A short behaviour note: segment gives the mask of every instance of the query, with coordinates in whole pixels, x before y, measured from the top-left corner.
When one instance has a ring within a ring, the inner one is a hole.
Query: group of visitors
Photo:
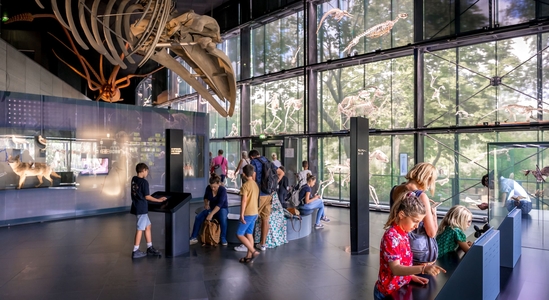
[[[436,203],[429,199],[426,193],[428,191],[434,196],[437,174],[436,169],[431,163],[419,163],[409,171],[406,177],[407,181],[393,188],[390,195],[390,202],[391,210],[380,245],[380,266],[378,278],[374,288],[374,299],[390,299],[403,286],[412,281],[421,284],[427,284],[429,280],[419,274],[437,275],[445,270],[435,264],[436,259],[458,249],[467,252],[471,246],[471,242],[466,240],[465,232],[472,222],[472,214],[465,206],[457,205],[449,209],[439,226],[436,215]]]
[[[256,250],[264,251],[269,248],[274,248],[287,242],[286,233],[287,229],[283,205],[289,195],[289,180],[286,174],[286,170],[279,160],[277,154],[273,153],[270,161],[255,149],[246,154],[244,150],[233,174],[240,176],[242,183],[240,191],[241,203],[240,220],[237,237],[243,243],[233,249],[248,253],[240,261],[244,263],[250,263],[260,253]],[[221,228],[220,241],[222,245],[227,245],[227,218],[228,212],[227,191],[223,184],[228,167],[227,161],[223,156],[223,150],[218,150],[218,156],[212,159],[210,165],[210,179],[204,195],[204,210],[196,216],[190,240],[191,245],[197,243],[201,225],[206,220],[218,219]],[[316,183],[316,179],[308,168],[308,162],[304,160],[302,164],[303,170],[297,176],[299,196],[302,201],[302,208],[308,210],[318,209],[317,218],[315,225],[316,230],[324,227],[321,221],[326,223],[330,221],[326,216],[323,202],[319,195],[313,195],[312,190]],[[262,191],[263,170],[264,166],[276,170],[277,180],[277,189],[272,192]]]

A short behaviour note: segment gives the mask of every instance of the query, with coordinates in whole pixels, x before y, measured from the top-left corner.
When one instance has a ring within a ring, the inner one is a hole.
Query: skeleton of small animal
[[[445,179],[440,179],[435,181],[435,183],[440,184],[442,186],[448,183],[451,180],[448,178],[443,178]]]
[[[323,198],[323,194],[325,189],[330,185],[335,182],[334,176],[333,172],[334,173],[333,169],[329,168],[328,167],[329,174],[329,178],[319,183],[320,197]]]
[[[235,185],[236,185],[236,182],[237,178],[236,178],[234,170],[227,170],[227,177],[230,181],[231,182]]]
[[[357,95],[353,95],[345,97],[338,105],[337,109],[339,114],[343,114],[346,118],[345,122],[342,125],[345,129],[347,124],[351,117],[355,117],[357,114],[357,109],[361,109],[364,114],[368,116],[379,109],[374,103],[376,97],[382,97],[383,93],[380,89],[374,86],[370,86],[371,89],[374,89],[372,99],[369,98],[369,91],[365,90],[361,90]]]
[[[370,28],[364,32],[355,37],[351,41],[343,51],[349,54],[353,47],[357,45],[360,39],[363,37],[375,38],[380,37],[388,33],[399,20],[407,18],[408,14],[404,13],[400,13],[395,20],[389,20],[385,22],[381,23]]]
[[[458,117],[464,119],[474,117],[474,114],[473,113],[469,113],[463,110],[459,110],[461,111],[457,111],[455,115],[460,116]]]
[[[435,87],[435,83],[437,76],[434,76],[431,72],[430,74],[431,78],[430,87],[434,90],[432,95],[431,100],[437,100],[438,103],[441,108],[445,108],[446,106],[440,102],[440,89],[445,90],[444,84],[437,87]]]
[[[298,99],[292,97],[286,100],[285,100],[283,104],[286,111],[284,123],[284,127],[283,132],[286,132],[288,119],[289,119],[294,122],[295,125],[299,125],[299,124],[296,120],[292,118],[292,116],[295,112],[300,110],[303,106],[303,97],[302,97]]]
[[[537,164],[536,166],[536,170],[524,170],[523,172],[525,176],[528,176],[530,173],[536,178],[537,182],[545,182],[545,178],[548,176],[549,176],[549,166],[544,167],[540,170],[539,166]]]
[[[184,166],[184,174],[185,176],[189,176],[194,177],[194,169],[190,161],[187,161]]]
[[[211,138],[215,138],[216,136],[217,126],[216,122],[213,127],[210,131],[211,134]]]
[[[331,17],[339,22],[342,18],[347,17],[352,18],[353,16],[349,13],[347,11],[341,10],[337,8],[333,8],[324,13],[318,25],[316,32],[317,35],[322,25],[322,24],[327,17]]]
[[[268,103],[266,107],[271,113],[273,117],[272,121],[269,124],[264,130],[264,132],[267,132],[267,130],[271,129],[276,120],[279,123],[271,130],[275,133],[277,133],[277,130],[279,126],[283,123],[282,119],[279,118],[277,114],[279,110],[281,110],[279,97],[278,93],[272,93],[272,94]]]
[[[388,157],[385,153],[378,149],[373,152],[369,154],[369,160],[375,159],[384,163],[388,163],[389,162],[389,158]]]
[[[298,46],[294,54],[294,55],[291,60],[291,65],[293,66],[297,66],[296,64],[299,52],[300,52],[301,48],[302,47]]]
[[[228,136],[232,137],[234,136],[238,136],[238,129],[236,123],[232,123],[232,127],[231,131]]]
[[[484,119],[487,116],[495,112],[502,110],[510,114],[515,122],[517,121],[517,115],[525,116],[525,121],[529,122],[528,121],[532,119],[535,120],[538,118],[533,115],[534,112],[539,113],[549,113],[549,110],[535,107],[528,105],[529,106],[515,104],[505,105],[488,113],[480,118],[480,120]]]
[[[261,119],[257,119],[250,122],[251,129],[251,133],[252,135],[256,135],[257,133],[256,126],[259,126],[259,130],[261,131],[262,123]]]

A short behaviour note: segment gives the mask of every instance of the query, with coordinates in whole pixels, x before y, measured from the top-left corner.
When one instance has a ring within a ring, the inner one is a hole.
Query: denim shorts
[[[250,216],[244,216],[244,221],[245,219],[246,224],[244,224],[240,222],[237,230],[237,234],[238,236],[242,236],[246,234],[253,234],[253,233],[255,222],[258,216],[256,215],[252,215]]]
[[[151,224],[148,214],[139,214],[141,215],[137,215],[137,230],[145,230],[147,226]]]

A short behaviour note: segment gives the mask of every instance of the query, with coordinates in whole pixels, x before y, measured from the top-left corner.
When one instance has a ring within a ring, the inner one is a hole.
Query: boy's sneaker
[[[324,225],[322,224],[316,224],[315,227],[315,229],[320,229],[324,228]]]
[[[234,250],[240,252],[247,252],[248,250],[248,248],[244,245],[242,244],[236,247],[234,247]]]
[[[147,255],[152,256],[160,256],[161,254],[161,252],[157,250],[152,246],[147,249]]]
[[[223,246],[227,246],[228,244],[228,242],[226,241],[222,241],[221,243]]]
[[[194,244],[198,243],[198,242],[197,238],[191,238],[190,241],[190,245],[194,245]]]
[[[255,245],[256,248],[261,250],[262,251],[266,251],[267,249],[266,245],[260,245],[259,243]]]
[[[328,219],[327,216],[325,216],[321,218],[321,222],[322,221],[326,223],[329,223],[330,221],[329,217]]]
[[[132,252],[132,259],[142,258],[143,257],[147,256],[147,253],[140,251],[141,250],[137,250]]]

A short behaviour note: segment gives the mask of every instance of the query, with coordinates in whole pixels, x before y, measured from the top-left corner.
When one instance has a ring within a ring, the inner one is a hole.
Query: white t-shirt
[[[528,194],[524,188],[514,180],[505,178],[504,177],[500,177],[500,190],[502,193],[504,192],[508,194],[506,200],[511,200],[512,197],[518,197],[518,196],[522,197],[521,200],[522,201],[532,202]]]
[[[298,173],[298,182],[300,183],[300,187],[301,186],[307,183],[307,175],[310,174],[312,175],[312,172],[309,170],[302,170],[302,171]]]

